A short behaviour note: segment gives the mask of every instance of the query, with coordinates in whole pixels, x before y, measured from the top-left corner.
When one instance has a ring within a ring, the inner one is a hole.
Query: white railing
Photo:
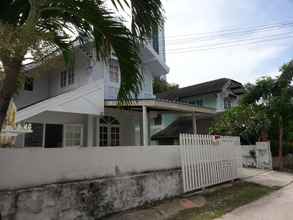
[[[214,136],[206,135],[202,135],[180,134],[181,156],[181,160],[183,184],[184,192],[187,192],[203,188],[239,178],[239,168],[241,168],[241,164],[240,160],[241,156],[240,142],[239,137],[218,137],[216,140]]]

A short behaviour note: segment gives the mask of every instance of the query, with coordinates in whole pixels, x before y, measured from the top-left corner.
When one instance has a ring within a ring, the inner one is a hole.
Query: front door
[[[45,148],[51,148],[62,147],[63,137],[63,125],[57,124],[46,124],[45,141]]]

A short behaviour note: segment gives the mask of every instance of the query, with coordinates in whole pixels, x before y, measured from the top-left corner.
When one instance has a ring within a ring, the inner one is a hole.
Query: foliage
[[[264,77],[256,81],[256,83],[246,85],[246,92],[242,98],[241,102],[241,106],[234,109],[224,114],[224,116],[215,126],[214,130],[219,132],[240,135],[243,137],[247,134],[251,137],[258,138],[263,128],[267,131],[273,146],[278,145],[278,154],[281,160],[285,146],[288,146],[288,141],[291,139],[292,132],[293,110],[293,88],[292,84],[293,72],[293,61],[290,62],[282,66],[280,70],[280,76],[275,78],[269,77]],[[245,129],[240,127],[241,124],[245,125]],[[287,143],[283,143],[285,139]]]
[[[179,85],[177,84],[171,84],[166,81],[167,80],[159,79],[154,79],[153,84],[153,90],[154,94],[158,94],[169,91],[174,90],[179,88]]]
[[[85,45],[88,41],[93,41],[95,46],[97,58],[107,60],[113,50],[118,58],[120,66],[122,83],[119,93],[120,100],[125,101],[129,100],[133,94],[137,96],[142,84],[142,76],[139,70],[140,59],[138,50],[141,42],[145,41],[151,35],[153,27],[160,26],[163,20],[162,11],[162,5],[160,0],[113,0],[109,1],[103,0],[19,0],[1,0],[0,7],[0,60],[3,65],[3,73],[6,77],[10,69],[17,72],[18,78],[21,72],[21,68],[12,68],[23,63],[23,61],[34,63],[44,62],[49,56],[62,53],[66,64],[69,64],[72,60],[72,51],[74,41],[79,40],[80,44]],[[127,29],[126,19],[131,19],[131,30]],[[124,18],[121,14],[127,14]],[[15,84],[17,79],[13,79]]]
[[[266,130],[270,127],[270,121],[265,113],[263,108],[259,106],[255,105],[240,105],[229,110],[223,113],[223,114],[215,123],[210,129],[210,133],[216,134],[234,136],[240,136],[242,141],[247,144],[254,144],[259,138],[262,132]]]

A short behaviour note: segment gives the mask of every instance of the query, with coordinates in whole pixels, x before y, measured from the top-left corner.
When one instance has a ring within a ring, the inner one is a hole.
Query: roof
[[[229,86],[228,85],[228,89],[230,89],[236,94],[243,94],[244,90],[243,85],[240,83],[231,79],[225,78],[222,78],[218,79],[202,83],[170,91],[159,94],[158,93],[158,97],[161,99],[178,100],[185,97],[188,97],[201,95],[208,94],[221,92],[225,85],[229,82],[231,82]]]
[[[32,105],[23,108],[17,111],[16,116],[16,122],[19,122],[25,120],[43,112],[47,111],[62,112],[85,114],[100,115],[104,110],[104,97],[102,84],[96,82],[90,83],[87,85],[60,95],[44,100]]]
[[[148,109],[155,110],[173,111],[176,112],[186,112],[193,113],[191,112],[197,113],[212,114],[216,114],[216,113],[215,109],[213,109],[205,107],[197,107],[187,103],[183,103],[181,102],[164,100],[156,99],[143,99],[133,100],[129,103],[128,103],[124,106],[119,105],[119,101],[115,99],[111,100],[105,100],[105,107],[119,107],[119,108],[123,107],[130,108],[140,108],[143,106],[147,107]]]
[[[193,133],[193,131],[192,118],[189,116],[185,116],[187,117],[181,117],[176,120],[164,129],[155,134],[151,137],[152,140],[167,139],[174,139],[179,138],[179,134],[182,133]]]

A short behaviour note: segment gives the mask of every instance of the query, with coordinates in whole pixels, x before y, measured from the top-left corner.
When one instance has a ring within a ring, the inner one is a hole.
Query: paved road
[[[272,194],[254,202],[239,208],[225,215],[218,220],[293,220],[293,185],[292,183],[287,186],[273,193]]]

